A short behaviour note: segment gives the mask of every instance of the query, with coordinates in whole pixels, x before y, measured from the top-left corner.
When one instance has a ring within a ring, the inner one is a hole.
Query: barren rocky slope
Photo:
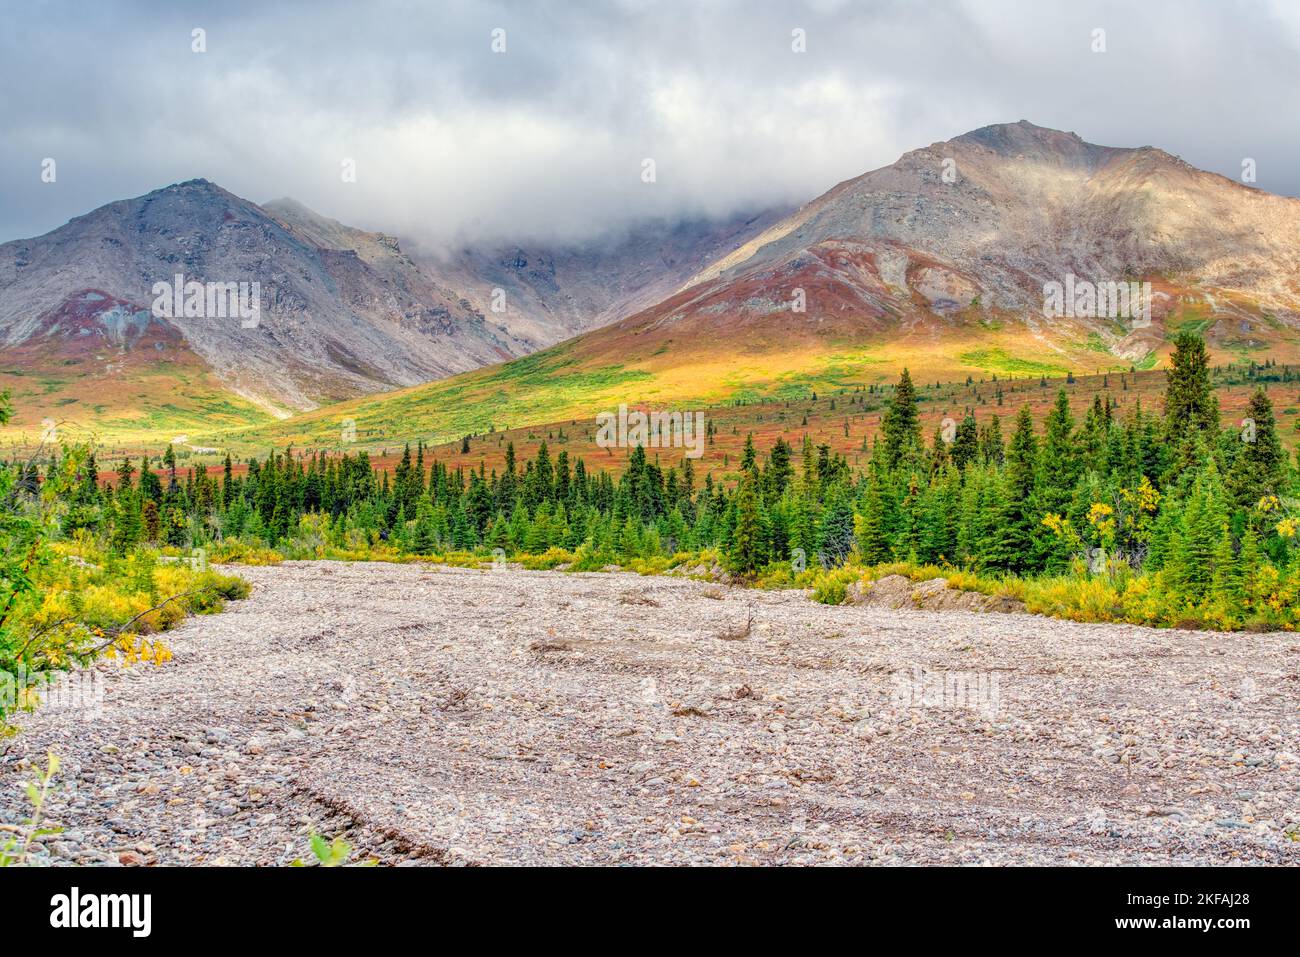
[[[681,293],[584,339],[586,352],[646,357],[671,345],[675,356],[694,343],[726,342],[746,353],[842,345],[878,346],[913,367],[930,363],[948,375],[960,367],[1006,374],[1038,372],[1022,360],[1055,359],[1068,368],[1106,367],[1105,354],[1124,365],[1149,362],[1178,326],[1190,321],[1225,358],[1295,361],[1300,343],[1300,200],[1270,194],[1196,168],[1156,147],[1119,148],[1089,144],[1076,135],[1022,122],[990,126],[904,154],[897,162],[841,183],[693,276]],[[1152,282],[1151,316],[1043,317],[1045,283],[1066,284],[1070,275],[1085,283]],[[947,365],[927,357],[950,352]],[[998,360],[1007,351],[1022,365]]]
[[[162,668],[106,673],[107,695],[98,718],[51,709],[30,716],[0,766],[0,824],[19,818],[26,763],[54,750],[63,757],[71,790],[53,798],[50,816],[68,830],[46,842],[54,862],[279,864],[305,855],[308,829],[347,834],[362,853],[395,863],[807,863],[1296,863],[1300,858],[1297,681],[1300,641],[1294,634],[1230,635],[1074,624],[1017,615],[923,612],[818,606],[800,594],[741,591],[682,579],[366,564],[290,563],[240,571],[257,584],[253,596],[214,618],[192,620],[171,635],[176,660]],[[914,666],[968,691],[909,698]]]
[[[764,263],[774,263],[823,241],[852,240],[898,244],[947,260],[959,271],[970,271],[988,306],[1039,306],[1043,281],[1061,280],[1067,268],[1082,278],[1113,279],[1150,272],[1193,272],[1208,286],[1227,286],[1300,306],[1295,275],[1300,258],[1295,232],[1300,223],[1300,200],[1270,194],[1198,169],[1157,147],[1105,147],[1085,142],[1077,134],[1044,128],[1023,121],[982,128],[905,154],[895,163],[840,184],[695,277],[695,282]],[[924,264],[898,262],[899,278],[906,267]]]
[[[49,417],[120,433],[128,422],[186,433],[198,421],[208,428],[311,409],[318,404],[424,382],[520,356],[644,308],[674,291],[694,272],[776,221],[787,209],[714,220],[644,223],[615,238],[565,246],[481,246],[464,248],[449,259],[410,256],[394,236],[350,227],[287,198],[256,205],[204,180],[193,180],[99,208],[43,236],[0,245],[0,386],[18,399],[19,426],[29,429]],[[259,284],[262,310],[255,328],[224,316],[159,317],[151,315],[154,283],[171,283],[179,273],[185,281]],[[503,311],[493,308],[496,289],[504,290]]]
[[[62,369],[61,359],[75,360],[78,379],[98,378],[110,386],[117,377],[115,365],[139,344],[116,331],[122,314],[137,324],[164,327],[177,346],[154,357],[161,363],[177,352],[196,357],[232,392],[279,412],[312,408],[316,403],[420,382],[526,353],[529,349],[419,269],[393,238],[352,229],[299,208],[296,218],[282,208],[280,217],[205,180],[193,180],[99,208],[44,236],[0,245],[0,344],[15,361],[14,375],[31,376],[52,371],[22,363],[12,350],[39,343],[53,354],[52,369]],[[172,283],[178,273],[184,281],[259,284],[261,315],[255,327],[224,316],[151,317],[154,283]],[[105,304],[90,324],[70,321],[89,293]],[[41,415],[60,405],[57,394],[45,393]],[[167,398],[146,394],[130,405],[137,409]],[[88,341],[96,347],[93,357],[76,355]]]

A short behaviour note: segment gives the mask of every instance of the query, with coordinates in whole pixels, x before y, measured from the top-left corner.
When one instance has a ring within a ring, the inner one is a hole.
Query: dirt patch
[[[902,575],[888,575],[869,583],[852,583],[847,590],[845,604],[894,609],[912,608],[933,611],[956,611],[1022,613],[1026,611],[1024,603],[1008,596],[991,596],[979,592],[958,590],[949,587],[946,578],[933,578],[918,583]]]

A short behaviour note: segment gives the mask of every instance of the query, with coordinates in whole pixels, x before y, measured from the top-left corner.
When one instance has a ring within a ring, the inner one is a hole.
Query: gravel
[[[759,592],[675,578],[408,565],[293,562],[238,570],[256,585],[253,595],[217,616],[191,619],[168,636],[176,658],[162,667],[99,665],[104,694],[98,713],[62,705],[27,716],[0,763],[0,824],[14,824],[27,813],[21,786],[49,750],[65,765],[48,816],[65,830],[46,839],[35,860],[56,864],[284,864],[307,857],[309,833],[347,837],[361,857],[393,864],[1275,864],[1300,862],[1300,638],[1293,634],[1224,634],[1071,623],[1024,615],[820,606],[799,592]]]

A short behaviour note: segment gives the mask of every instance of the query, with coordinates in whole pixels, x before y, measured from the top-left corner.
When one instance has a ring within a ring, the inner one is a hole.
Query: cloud
[[[1108,145],[1158,145],[1199,166],[1236,177],[1246,156],[1256,160],[1260,188],[1300,194],[1300,126],[1294,123],[1300,20],[1286,2],[996,2],[652,2],[520,4],[467,0],[441,3],[234,3],[213,11],[174,3],[26,4],[7,12],[10,28],[0,40],[0,79],[11,96],[0,116],[0,240],[37,234],[106,202],[200,175],[258,202],[289,194],[328,216],[435,245],[480,238],[588,238],[649,216],[711,215],[811,199],[839,181],[891,162],[902,152],[991,123],[1026,119]],[[56,183],[41,183],[40,162],[49,156],[59,163]],[[206,30],[207,53],[191,52],[193,29]],[[341,182],[342,160],[356,160],[357,182]],[[506,53],[492,52],[492,30],[505,30]],[[1090,49],[1096,28],[1106,30],[1106,53]],[[806,53],[791,50],[794,29],[806,31]],[[656,182],[642,182],[642,162],[655,160]]]

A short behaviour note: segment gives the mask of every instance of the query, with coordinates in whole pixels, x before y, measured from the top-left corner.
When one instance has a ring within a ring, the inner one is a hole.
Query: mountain
[[[702,268],[728,254],[788,214],[788,207],[715,219],[696,218],[642,222],[621,233],[580,243],[468,245],[450,251],[416,258],[447,285],[461,291],[477,310],[499,319],[512,334],[540,348],[636,313],[670,296]],[[502,313],[493,313],[493,295],[500,289]]]
[[[1300,315],[1300,204],[1206,173],[1159,149],[1103,147],[1023,121],[981,129],[904,155],[894,164],[842,183],[691,278],[682,292],[587,341],[584,352],[647,359],[670,343],[678,361],[721,337],[745,351],[833,350],[835,342],[852,343],[859,359],[909,365],[941,375],[1018,374],[1152,364],[1173,328],[1193,322],[1222,359],[1277,357],[1276,349],[1295,355]],[[1152,282],[1151,317],[1043,317],[1045,284],[1067,284],[1071,278],[1094,284],[1142,280]],[[796,314],[793,291],[803,290],[807,312]]]
[[[202,425],[201,408],[214,404],[239,420],[282,416],[346,397],[413,384],[526,353],[530,348],[423,272],[391,237],[354,230],[284,202],[276,214],[200,178],[104,206],[42,237],[0,244],[0,387],[13,390],[21,417],[59,416],[112,431]],[[183,283],[246,283],[248,305],[256,282],[261,307],[255,324],[221,312],[202,296],[198,315],[156,315],[154,286],[180,275]]]
[[[390,395],[355,400],[256,434],[329,443],[343,417],[375,436],[441,439],[508,426],[586,418],[624,402],[698,407],[766,395],[789,397],[893,381],[903,365],[920,381],[1054,375],[1157,366],[1174,332],[1188,328],[1204,335],[1216,362],[1300,360],[1300,201],[1269,194],[1197,169],[1156,147],[1109,148],[1024,122],[991,126],[905,154],[895,163],[840,184],[696,272],[672,295],[640,312],[529,357]],[[1149,315],[1044,316],[1046,284],[1068,285],[1150,282]]]
[[[13,393],[19,411],[13,432],[28,434],[47,418],[119,437],[249,426],[355,396],[409,386],[524,355],[658,302],[706,265],[777,221],[787,210],[721,219],[642,224],[613,240],[565,245],[464,246],[448,256],[412,258],[394,236],[347,226],[286,197],[258,206],[200,178],[104,206],[42,237],[0,245],[0,387]],[[223,313],[155,315],[155,283],[175,283],[191,283],[258,283],[261,310],[255,325]],[[504,290],[504,311],[493,310],[496,289]]]

